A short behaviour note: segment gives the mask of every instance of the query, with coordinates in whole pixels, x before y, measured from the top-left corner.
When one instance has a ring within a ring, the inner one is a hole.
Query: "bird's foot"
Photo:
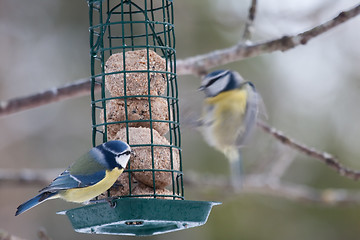
[[[113,208],[117,207],[116,206],[116,203],[113,198],[108,198],[107,201],[108,202],[110,207]]]

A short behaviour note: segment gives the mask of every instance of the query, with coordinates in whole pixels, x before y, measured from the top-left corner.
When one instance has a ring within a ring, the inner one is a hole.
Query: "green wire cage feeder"
[[[132,148],[135,154],[131,157],[127,168],[110,190],[98,197],[94,204],[65,211],[75,230],[79,232],[105,234],[130,235],[153,235],[202,225],[206,222],[214,202],[194,201],[184,200],[184,193],[180,140],[178,95],[176,72],[176,62],[173,2],[168,0],[88,0],[90,28],[92,128],[92,142],[94,146],[110,140],[125,140]],[[115,203],[112,207],[108,201]]]

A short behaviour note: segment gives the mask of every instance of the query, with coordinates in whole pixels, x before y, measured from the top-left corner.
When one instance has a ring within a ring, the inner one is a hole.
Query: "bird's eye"
[[[131,151],[129,150],[122,153],[122,154],[126,155],[130,155],[131,153]]]

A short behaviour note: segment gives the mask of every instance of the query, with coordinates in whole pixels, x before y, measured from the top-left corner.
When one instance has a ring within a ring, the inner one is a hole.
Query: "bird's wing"
[[[60,190],[64,190],[74,188],[78,188],[90,186],[100,181],[105,177],[107,167],[95,160],[93,153],[91,151],[84,155],[66,170],[62,173],[55,179],[53,181],[49,186],[39,191],[44,192],[48,191],[52,192]]]
[[[95,184],[100,181],[104,178],[106,173],[105,170],[99,171],[92,174],[86,175],[74,175],[69,172],[69,170],[66,170],[60,175],[55,179],[53,181],[50,185],[39,191],[42,192],[54,192],[56,191],[69,189],[76,188],[80,188],[90,186]]]
[[[245,114],[242,125],[243,127],[242,131],[243,131],[239,136],[236,141],[236,145],[239,147],[243,146],[247,138],[253,129],[256,123],[256,120],[258,115],[259,107],[259,103],[261,98],[260,96],[252,85],[248,85],[247,87],[248,95]]]

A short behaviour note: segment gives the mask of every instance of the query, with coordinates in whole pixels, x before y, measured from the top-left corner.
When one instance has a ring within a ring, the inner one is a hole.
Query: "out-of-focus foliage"
[[[307,44],[284,53],[274,53],[219,67],[236,69],[247,79],[253,81],[264,100],[269,118],[269,123],[301,141],[339,157],[343,163],[354,168],[360,168],[360,149],[358,145],[360,134],[360,108],[356,106],[360,99],[360,71],[359,66],[360,18],[358,17],[318,37]],[[33,93],[45,89],[66,84],[89,75],[88,11],[86,1],[0,0],[0,99],[4,100]],[[151,239],[305,239],[356,239],[360,234],[358,217],[360,213],[359,206],[330,208],[259,195],[239,195],[214,208],[207,224],[202,227],[155,237]],[[0,168],[64,168],[79,156],[90,148],[90,97],[83,97],[53,104],[0,119]],[[175,0],[177,59],[183,58],[230,46],[238,42],[241,36],[250,1],[226,0]],[[116,239],[119,237],[83,235],[74,232],[66,218],[54,212],[75,206],[61,201],[49,201],[18,217],[14,216],[16,207],[22,202],[33,196],[42,186],[26,187],[0,185],[0,227],[20,237],[35,240],[37,230],[42,226],[46,228],[49,235],[54,239]],[[342,1],[327,0],[309,1],[268,0],[259,2],[253,39],[258,40],[270,39],[303,31],[328,19],[358,2],[354,0]],[[223,156],[205,144],[196,132],[183,129],[182,141],[184,172],[188,169],[201,173],[228,174],[228,166]],[[327,167],[299,154],[286,176],[285,180],[321,188],[358,188],[359,184],[339,176]],[[260,163],[266,160],[271,164],[271,154],[274,147],[273,139],[261,131],[257,131],[250,145],[244,150],[245,174],[257,170]],[[202,97],[196,90],[201,81],[192,76],[179,76],[181,104],[196,109],[200,106]],[[185,188],[186,199],[222,201],[222,197],[213,193],[199,194],[197,189]]]

